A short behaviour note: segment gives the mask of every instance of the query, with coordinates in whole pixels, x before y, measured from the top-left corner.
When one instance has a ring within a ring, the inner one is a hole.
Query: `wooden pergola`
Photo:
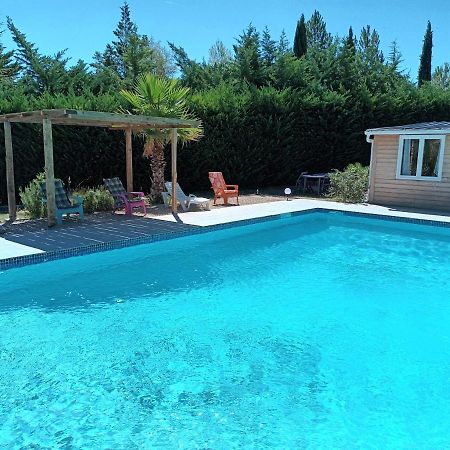
[[[148,129],[171,129],[172,212],[176,214],[177,208],[176,190],[177,174],[177,128],[196,128],[201,124],[197,121],[168,118],[101,112],[72,110],[68,109],[50,109],[44,110],[4,114],[0,116],[0,120],[4,125],[6,160],[6,172],[9,216],[11,221],[15,221],[17,211],[16,204],[11,123],[25,123],[42,124],[43,130],[48,219],[48,225],[53,226],[56,222],[56,212],[52,129],[52,125],[90,126],[103,127],[113,130],[121,130],[125,132],[127,192],[133,191],[132,144],[132,132],[142,132]]]

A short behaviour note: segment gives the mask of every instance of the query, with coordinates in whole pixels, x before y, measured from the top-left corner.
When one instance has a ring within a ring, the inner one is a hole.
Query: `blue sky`
[[[190,56],[200,60],[207,55],[209,47],[220,38],[230,49],[236,37],[251,21],[260,31],[266,24],[276,38],[283,29],[292,40],[298,16],[303,12],[308,19],[314,10],[318,9],[325,18],[329,31],[333,34],[344,35],[351,24],[357,34],[364,25],[369,24],[379,30],[383,52],[388,52],[390,42],[396,39],[404,58],[403,68],[415,79],[427,19],[431,20],[434,33],[433,67],[450,61],[450,0],[371,0],[353,0],[349,1],[327,0],[306,1],[280,0],[129,0],[133,17],[139,27],[140,32],[150,35],[164,43],[169,40],[185,48]],[[4,23],[7,15],[11,16],[17,27],[45,53],[54,53],[58,50],[68,47],[68,55],[75,61],[80,58],[90,61],[94,52],[103,49],[113,38],[112,32],[119,18],[119,10],[122,0],[81,0],[66,2],[59,0],[0,0],[0,21]],[[9,47],[13,46],[7,30],[1,39]]]

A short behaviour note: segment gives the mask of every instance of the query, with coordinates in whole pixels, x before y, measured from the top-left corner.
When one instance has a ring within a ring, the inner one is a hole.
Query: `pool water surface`
[[[0,448],[37,448],[300,449],[336,448],[431,449],[450,448],[450,229],[349,216],[337,213],[312,213],[244,226],[0,272]]]

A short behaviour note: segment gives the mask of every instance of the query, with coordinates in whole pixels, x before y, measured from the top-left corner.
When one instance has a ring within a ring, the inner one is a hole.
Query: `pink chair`
[[[143,192],[127,192],[124,188],[122,183],[118,177],[107,179],[103,180],[106,188],[110,193],[114,199],[114,211],[119,208],[124,207],[125,209],[126,215],[131,216],[134,208],[142,208],[145,216],[146,214],[146,208],[144,194]]]

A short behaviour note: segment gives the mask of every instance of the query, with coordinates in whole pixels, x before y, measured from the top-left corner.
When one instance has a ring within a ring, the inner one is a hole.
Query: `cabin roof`
[[[367,136],[374,135],[393,135],[416,134],[450,134],[450,122],[444,121],[439,122],[426,122],[403,125],[398,126],[386,127],[368,129],[364,132]]]

